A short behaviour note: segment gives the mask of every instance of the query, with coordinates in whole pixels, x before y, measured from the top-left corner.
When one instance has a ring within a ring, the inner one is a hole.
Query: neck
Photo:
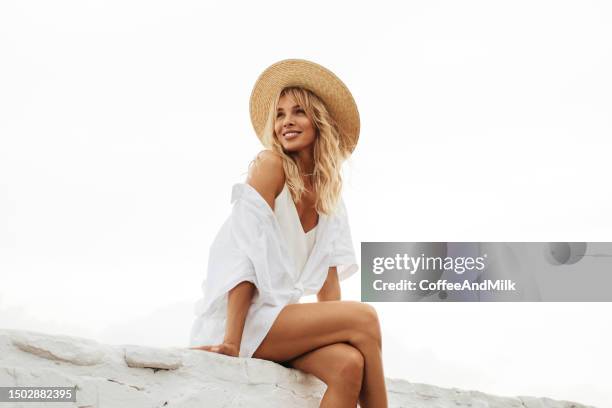
[[[314,171],[314,154],[312,148],[308,149],[299,150],[294,157],[298,165],[299,170],[301,176],[311,177]]]
[[[293,156],[298,166],[300,177],[308,190],[313,184],[314,162],[314,153],[312,147],[295,152]]]

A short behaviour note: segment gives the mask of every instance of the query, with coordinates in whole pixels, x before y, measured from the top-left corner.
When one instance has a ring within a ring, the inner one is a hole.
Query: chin
[[[298,146],[288,146],[290,147],[284,146],[284,150],[287,152],[295,153],[300,151],[304,149],[306,147],[305,146]]]
[[[297,152],[297,150],[292,148],[288,148],[284,147],[283,149],[285,153],[289,154]]]

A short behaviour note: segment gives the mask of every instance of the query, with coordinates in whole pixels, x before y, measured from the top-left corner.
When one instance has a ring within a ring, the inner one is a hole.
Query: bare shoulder
[[[275,199],[283,189],[285,181],[285,177],[282,160],[280,155],[270,150],[262,150],[250,164],[246,183],[252,186],[266,201],[270,206],[274,210],[274,203]]]

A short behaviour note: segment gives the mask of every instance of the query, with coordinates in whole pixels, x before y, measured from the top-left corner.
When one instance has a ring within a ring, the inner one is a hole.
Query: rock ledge
[[[313,376],[265,360],[236,358],[185,348],[155,348],[133,345],[110,346],[82,338],[12,330],[0,330],[0,386],[77,386],[77,403],[53,403],[56,408],[72,407],[87,408],[146,408],[257,407],[318,407],[326,385]],[[443,388],[393,379],[387,379],[390,407],[483,408],[589,408],[579,403],[532,397],[499,397],[476,391]],[[19,407],[34,407],[33,403],[22,403]]]

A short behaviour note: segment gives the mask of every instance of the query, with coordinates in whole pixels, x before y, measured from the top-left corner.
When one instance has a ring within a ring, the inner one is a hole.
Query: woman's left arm
[[[336,266],[334,266],[329,268],[327,277],[322,287],[318,293],[317,298],[319,302],[330,301],[337,301],[341,300],[341,293]]]

